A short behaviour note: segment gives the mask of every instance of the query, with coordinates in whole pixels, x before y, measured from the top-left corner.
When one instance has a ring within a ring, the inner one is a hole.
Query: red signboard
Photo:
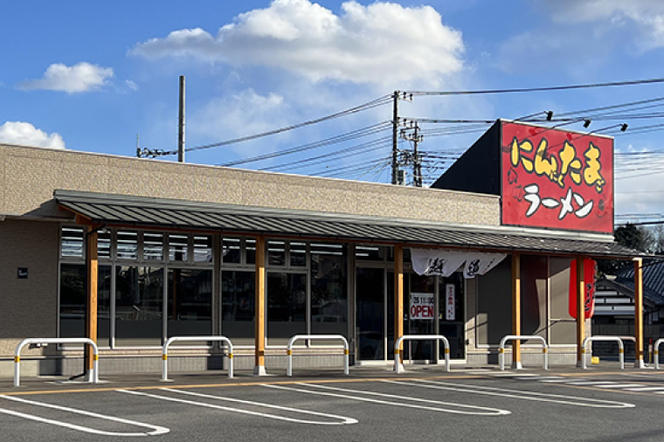
[[[591,259],[584,259],[584,318],[587,319],[592,317],[594,313],[595,277],[596,271],[596,262]],[[576,260],[572,260],[570,264],[570,273],[569,296],[568,311],[570,316],[575,319],[577,318],[577,285],[576,264]]]
[[[501,158],[502,202],[502,224],[609,233],[613,233],[613,138],[576,133],[518,123],[502,122]]]

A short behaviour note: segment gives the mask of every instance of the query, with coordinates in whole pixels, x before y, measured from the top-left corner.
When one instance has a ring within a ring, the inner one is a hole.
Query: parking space
[[[513,441],[552,440],[613,440],[660,441],[664,435],[659,421],[664,398],[657,389],[664,380],[661,375],[606,373],[500,373],[491,371],[449,375],[415,374],[369,378],[293,379],[246,378],[244,382],[217,384],[159,384],[136,386],[105,385],[94,389],[9,392],[0,395],[0,425],[3,429],[3,440],[35,441],[45,439],[89,440],[93,437],[111,440],[127,440],[137,437],[148,437],[163,440],[208,440],[217,439],[253,441],[272,440],[420,440],[472,440]]]

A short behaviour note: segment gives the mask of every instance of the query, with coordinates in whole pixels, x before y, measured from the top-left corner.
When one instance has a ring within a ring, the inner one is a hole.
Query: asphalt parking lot
[[[664,431],[661,416],[664,403],[664,373],[653,371],[569,370],[501,372],[494,369],[456,370],[449,374],[436,370],[416,370],[397,376],[386,370],[355,370],[349,377],[325,372],[298,378],[239,376],[232,380],[210,375],[175,376],[173,383],[160,383],[152,378],[108,378],[106,383],[94,385],[53,382],[46,379],[27,379],[18,390],[8,381],[0,380],[0,425],[3,441],[67,440],[72,441],[107,440],[129,440],[145,436],[165,441],[206,441],[210,440],[275,441],[311,440],[330,441],[414,440],[421,441],[663,441]]]

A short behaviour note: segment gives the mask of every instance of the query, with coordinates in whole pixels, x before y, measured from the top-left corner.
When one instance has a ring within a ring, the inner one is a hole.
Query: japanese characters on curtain
[[[418,275],[436,275],[445,277],[449,276],[463,266],[464,278],[473,278],[477,275],[482,275],[486,273],[501,262],[506,256],[506,254],[500,253],[488,253],[472,252],[438,249],[425,249],[411,248],[411,258],[413,269]]]

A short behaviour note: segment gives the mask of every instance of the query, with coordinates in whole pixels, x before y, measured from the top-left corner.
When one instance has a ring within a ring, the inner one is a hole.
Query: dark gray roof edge
[[[160,198],[79,191],[62,190],[58,189],[53,192],[58,203],[74,202],[119,203],[134,206],[156,208],[188,208],[200,210],[210,210],[218,212],[231,212],[239,214],[285,217],[297,216],[303,219],[310,219],[330,221],[357,222],[378,225],[385,225],[404,224],[409,226],[468,232],[476,232],[513,235],[514,236],[536,236],[545,238],[612,243],[614,239],[611,235],[529,228],[510,226],[500,226],[450,223],[403,218],[380,217],[365,215],[354,215],[339,213],[309,211],[298,209],[281,209],[258,206],[247,206],[232,204],[190,201],[180,199]]]
[[[488,249],[512,251],[540,251],[540,245],[529,240],[540,242],[551,241],[564,241],[568,245],[564,247],[550,246],[549,252],[570,255],[585,253],[591,256],[598,256],[628,258],[642,255],[638,252],[624,247],[612,241],[595,241],[584,238],[556,235],[540,236],[525,228],[518,232],[508,228],[497,228],[493,226],[463,226],[413,220],[401,220],[394,218],[377,219],[369,216],[355,216],[291,210],[282,210],[210,203],[198,203],[189,201],[94,193],[88,192],[55,191],[55,197],[59,204],[75,212],[80,212],[79,204],[83,203],[96,205],[121,206],[138,209],[156,208],[162,210],[182,211],[187,209],[206,213],[280,219],[297,219],[301,221],[310,221],[334,223],[358,224],[365,226],[409,228],[460,234],[478,234],[478,239],[487,235],[503,237],[507,245],[485,245]],[[473,244],[465,242],[459,243],[455,241],[431,241],[432,245],[455,247],[480,248],[484,241]],[[85,215],[96,221],[115,221],[96,216],[92,212]],[[260,231],[266,234],[280,235],[285,233],[268,228]],[[524,237],[525,244],[521,247],[508,242]],[[424,244],[424,242],[405,239],[398,240],[405,244]],[[160,224],[129,220],[129,224],[144,225]],[[546,252],[547,246],[542,242],[541,250]],[[348,237],[341,235],[346,239],[357,239],[357,236]],[[370,243],[372,238],[366,238]]]

